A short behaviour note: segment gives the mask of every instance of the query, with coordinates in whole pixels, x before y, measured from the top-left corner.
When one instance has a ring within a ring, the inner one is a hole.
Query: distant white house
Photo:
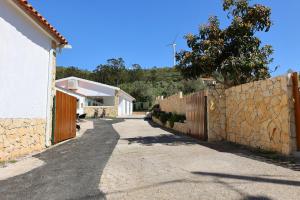
[[[52,110],[54,91],[55,72],[56,62],[56,50],[65,47],[68,43],[64,37],[52,26],[25,0],[0,0],[0,160],[12,159],[41,149],[50,144],[52,129]]]
[[[81,115],[82,114],[87,114],[88,117],[100,116],[105,112],[106,116],[114,117],[119,116],[131,115],[133,110],[133,101],[136,99],[122,90],[120,88],[104,84],[83,79],[75,77],[70,77],[62,79],[56,81],[56,86],[58,90],[65,92],[72,96],[76,97],[78,102],[77,107],[77,113]]]

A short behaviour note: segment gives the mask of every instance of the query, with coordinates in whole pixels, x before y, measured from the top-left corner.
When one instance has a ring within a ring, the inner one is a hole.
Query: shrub
[[[156,105],[153,105],[149,111],[151,112],[156,110],[160,110],[160,105],[158,104],[154,104]]]
[[[153,112],[152,110],[152,116],[157,117],[155,118],[159,118],[161,113],[162,112],[158,110],[154,110]]]
[[[172,113],[170,118],[168,120],[171,128],[175,127],[174,126],[175,121],[176,122],[180,122],[183,123],[186,119],[185,115],[175,114],[177,113]]]
[[[165,125],[168,120],[170,116],[170,114],[165,112],[160,112],[159,119],[161,122],[161,123]]]
[[[173,128],[175,122],[179,122],[184,123],[185,119],[186,121],[186,116],[184,115],[168,112],[170,113],[168,113],[160,110],[158,103],[151,108],[152,114],[152,116],[159,119],[161,123],[165,125],[167,122],[168,121],[169,121],[170,127]]]

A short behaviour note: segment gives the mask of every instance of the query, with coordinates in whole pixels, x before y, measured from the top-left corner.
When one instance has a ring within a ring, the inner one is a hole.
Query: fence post
[[[206,92],[205,91],[204,100],[204,140],[207,141],[208,141],[208,112],[207,108],[208,110],[207,104],[208,106],[207,100],[208,102],[208,96]]]
[[[293,89],[294,105],[295,117],[296,133],[297,145],[297,149],[300,150],[300,95],[299,91],[298,84],[299,79],[297,71],[292,74]]]

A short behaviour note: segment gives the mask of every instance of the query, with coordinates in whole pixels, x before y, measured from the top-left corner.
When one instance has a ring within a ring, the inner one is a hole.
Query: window
[[[103,106],[103,101],[104,103],[103,98],[99,97],[96,98],[90,98],[86,99],[86,105],[89,106]]]

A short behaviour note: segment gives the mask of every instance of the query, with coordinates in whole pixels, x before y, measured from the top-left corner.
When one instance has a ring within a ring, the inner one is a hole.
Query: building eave
[[[65,37],[60,34],[44,17],[35,9],[34,9],[32,5],[27,2],[29,1],[23,0],[9,0],[9,2],[11,2],[18,8],[27,16],[31,19],[32,23],[33,22],[43,30],[50,38],[56,42],[58,47],[61,48],[68,45],[68,41],[65,38]]]

